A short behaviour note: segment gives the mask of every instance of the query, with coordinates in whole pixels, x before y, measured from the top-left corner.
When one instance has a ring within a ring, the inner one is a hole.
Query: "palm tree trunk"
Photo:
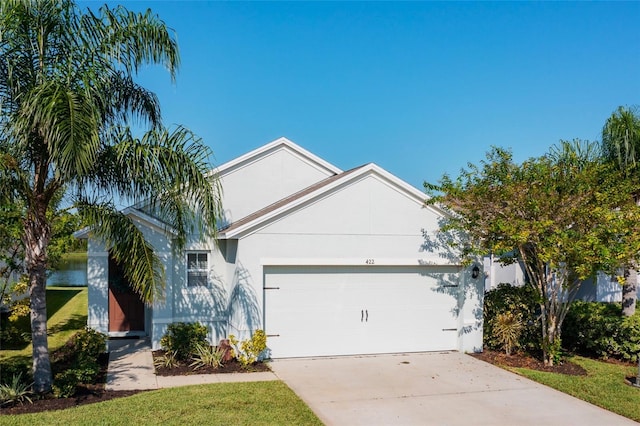
[[[47,254],[46,250],[50,237],[50,227],[46,218],[46,207],[33,209],[37,211],[29,214],[25,222],[25,232],[24,236],[25,250],[25,266],[29,281],[32,341],[33,350],[32,354],[33,366],[34,391],[41,394],[50,392],[52,387],[52,374],[49,356],[47,332],[46,285],[46,274]]]
[[[622,314],[625,316],[632,316],[635,312],[636,308],[637,292],[637,288],[638,274],[637,267],[634,263],[634,267],[628,268],[625,274],[625,281],[623,285],[622,292]]]

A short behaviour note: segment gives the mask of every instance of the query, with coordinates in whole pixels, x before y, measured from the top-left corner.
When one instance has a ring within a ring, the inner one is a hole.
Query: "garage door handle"
[[[364,316],[364,312],[365,311],[361,310],[361,322],[363,322]]]
[[[365,312],[366,316],[365,321],[368,322],[368,310],[365,310]]]

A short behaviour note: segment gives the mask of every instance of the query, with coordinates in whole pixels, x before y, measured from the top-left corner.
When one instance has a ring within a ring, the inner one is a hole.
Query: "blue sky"
[[[127,1],[115,2],[137,11],[151,7],[177,34],[182,62],[175,86],[165,71],[157,67],[143,70],[138,81],[159,95],[166,124],[179,123],[195,131],[214,151],[218,165],[283,135],[344,170],[369,162],[375,163],[420,189],[423,181],[436,182],[444,172],[454,176],[469,162],[478,162],[491,145],[511,148],[517,160],[541,155],[561,139],[597,140],[604,121],[620,105],[640,105],[640,2],[466,2],[462,3],[416,2],[281,2]],[[79,6],[97,8],[98,2],[79,2]]]

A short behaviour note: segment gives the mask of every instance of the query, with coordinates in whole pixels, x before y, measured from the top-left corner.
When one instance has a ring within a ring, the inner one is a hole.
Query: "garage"
[[[293,357],[372,354],[386,353],[451,350],[457,349],[458,300],[460,268],[455,266],[264,266],[264,323],[272,358]]]

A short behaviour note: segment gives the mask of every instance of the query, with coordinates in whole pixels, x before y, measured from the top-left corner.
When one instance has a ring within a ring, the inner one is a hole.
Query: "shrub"
[[[225,355],[225,350],[221,348],[208,345],[209,344],[198,344],[193,355],[193,362],[189,365],[195,369],[206,367],[218,368],[223,366],[223,359]]]
[[[106,351],[107,336],[104,334],[87,327],[73,335],[62,348],[59,349],[54,355],[54,360],[59,363],[64,364],[71,363],[76,360],[85,358],[94,359],[98,358],[98,356]]]
[[[161,338],[160,343],[161,347],[167,352],[176,352],[177,359],[182,360],[188,359],[196,350],[197,344],[206,344],[207,328],[199,323],[181,323],[169,324],[166,334]]]
[[[76,391],[77,391],[78,379],[74,370],[68,370],[54,375],[53,394],[58,398],[69,398],[75,395]]]
[[[100,366],[98,362],[98,357],[105,352],[107,336],[89,328],[87,328],[75,334],[54,356],[55,362],[55,370],[60,372],[54,375],[54,394],[58,397],[72,397],[76,392],[78,384],[83,383],[94,383],[100,372]]]
[[[172,351],[168,352],[165,352],[164,355],[158,356],[154,358],[154,366],[157,368],[173,368],[178,365],[178,361],[176,355],[176,351]]]
[[[604,303],[575,301],[571,306],[563,324],[563,342],[566,349],[587,356],[605,359],[612,358],[628,361],[637,361],[638,352],[640,352],[640,312],[630,317],[622,316],[621,311],[621,305],[617,303]]]
[[[236,353],[236,357],[243,367],[247,367],[259,360],[262,353],[267,349],[266,342],[266,335],[263,330],[256,330],[250,339],[239,342],[234,335],[229,335],[229,340]]]
[[[11,362],[6,360],[0,365],[0,384],[5,385],[12,384],[14,376],[20,376],[28,381],[31,376],[31,364],[20,361],[15,361]]]
[[[31,385],[25,383],[22,379],[22,374],[12,375],[12,380],[5,384],[0,384],[0,406],[19,403],[22,404],[25,402],[33,403],[30,397],[31,392],[30,389]]]
[[[493,320],[493,333],[494,337],[501,345],[508,356],[510,356],[514,348],[517,348],[520,336],[524,327],[520,316],[508,311],[504,313],[500,313],[495,316]]]
[[[30,342],[30,335],[14,325],[7,320],[1,321],[4,323],[0,329],[0,347],[7,348],[17,348],[27,344]]]
[[[514,347],[519,347],[529,352],[540,351],[542,338],[540,318],[539,298],[535,289],[531,285],[515,286],[506,283],[502,283],[485,294],[484,303],[484,343],[487,348],[495,350],[504,349],[498,333],[494,330],[495,320],[498,314],[510,313],[521,320],[522,328],[517,343]]]
[[[82,356],[96,358],[102,353],[106,352],[106,347],[107,337],[106,335],[88,327],[74,335],[73,340],[73,344],[76,351]]]

